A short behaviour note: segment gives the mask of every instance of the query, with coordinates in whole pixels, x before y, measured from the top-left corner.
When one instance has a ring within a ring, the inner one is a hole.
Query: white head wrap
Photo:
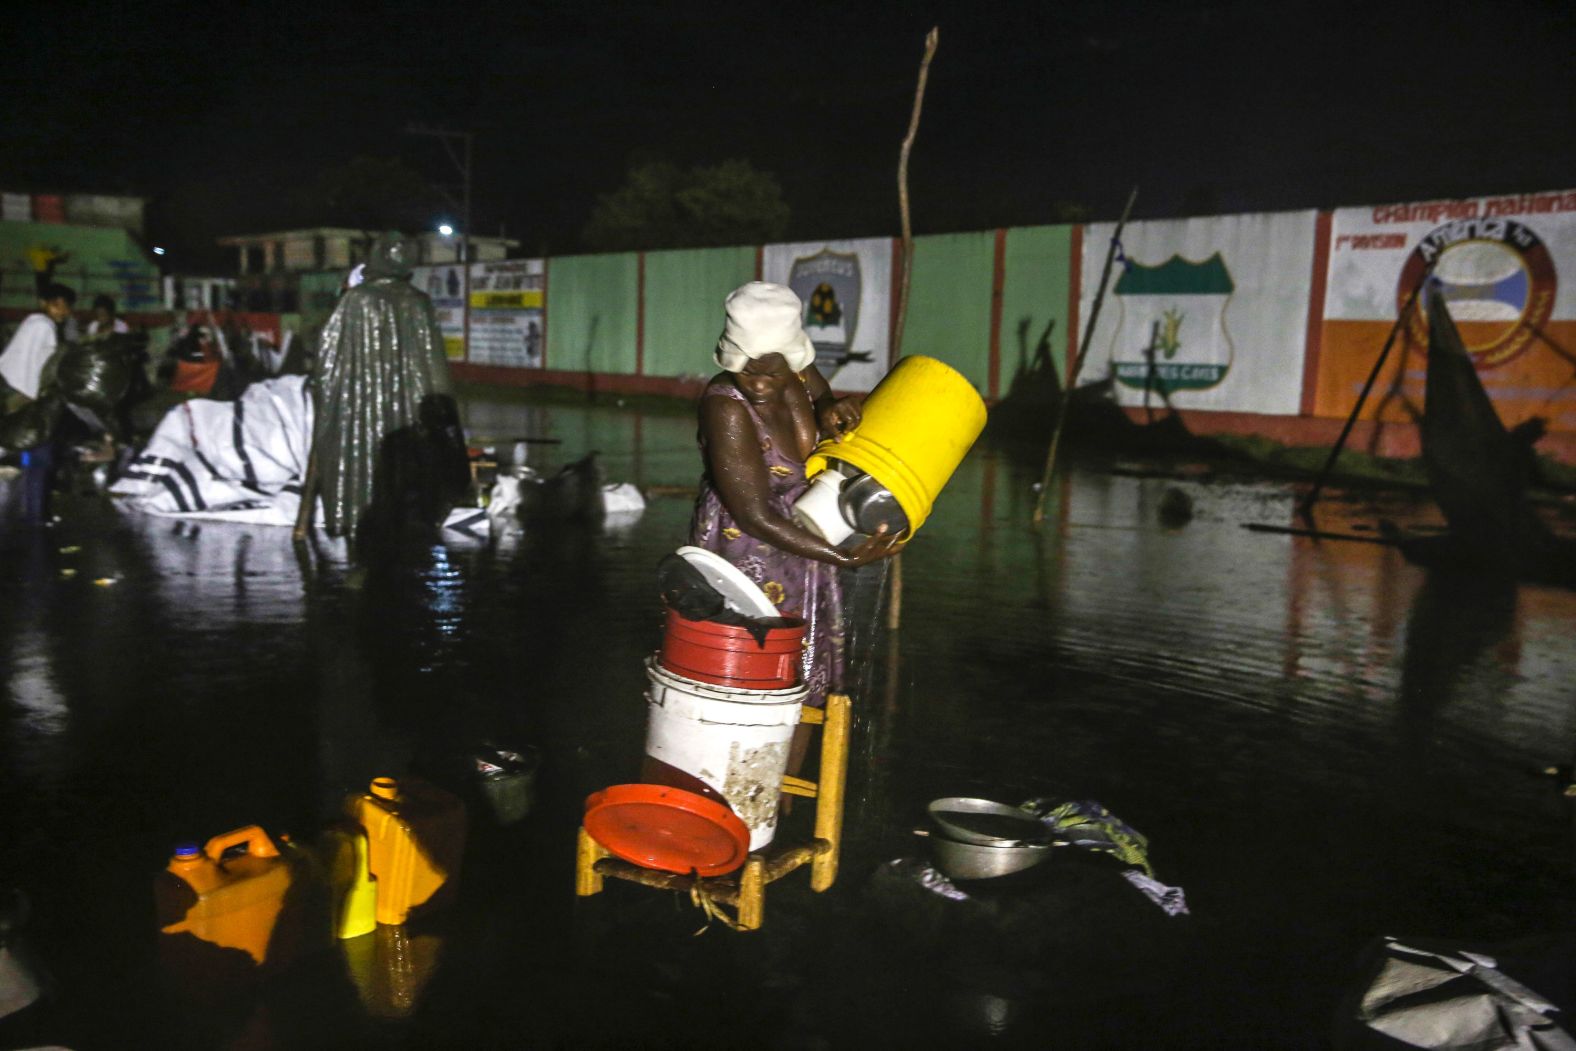
[[[798,296],[786,286],[763,282],[750,282],[730,293],[725,301],[726,321],[716,349],[715,359],[720,367],[729,372],[741,372],[749,362],[773,353],[780,353],[793,371],[800,372],[814,362],[815,348],[802,326],[803,305]]]

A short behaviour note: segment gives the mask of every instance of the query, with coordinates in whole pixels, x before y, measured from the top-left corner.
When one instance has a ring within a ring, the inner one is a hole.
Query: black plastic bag
[[[67,344],[60,353],[56,367],[56,386],[61,397],[104,418],[110,418],[131,388],[131,364],[118,347],[105,342],[96,344]]]
[[[61,405],[57,398],[47,397],[31,401],[20,408],[0,418],[0,449],[15,450],[28,450],[45,444],[52,436],[60,417]]]

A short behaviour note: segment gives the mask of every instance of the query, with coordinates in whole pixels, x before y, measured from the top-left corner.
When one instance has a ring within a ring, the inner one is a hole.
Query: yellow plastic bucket
[[[935,358],[909,355],[901,359],[864,401],[860,425],[839,441],[823,441],[806,461],[806,474],[812,478],[828,468],[828,460],[836,460],[870,474],[892,493],[909,521],[908,536],[912,536],[929,516],[935,500],[984,428],[987,412],[983,399],[959,372]]]

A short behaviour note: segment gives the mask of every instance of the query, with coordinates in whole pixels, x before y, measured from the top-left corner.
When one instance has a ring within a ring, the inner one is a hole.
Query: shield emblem
[[[1169,396],[1172,392],[1210,389],[1223,381],[1234,359],[1234,347],[1225,323],[1225,310],[1235,285],[1219,252],[1199,263],[1174,255],[1155,267],[1130,261],[1113,290],[1119,313],[1110,348],[1110,358],[1116,381],[1125,387]]]
[[[852,350],[857,330],[862,290],[862,278],[858,254],[835,252],[828,248],[811,256],[795,259],[789,273],[788,284],[804,304],[803,326],[816,349],[816,366],[829,381],[841,367],[852,361],[870,361],[870,353],[857,353]]]

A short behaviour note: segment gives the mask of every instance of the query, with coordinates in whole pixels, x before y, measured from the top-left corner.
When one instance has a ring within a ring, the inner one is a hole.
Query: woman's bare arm
[[[770,505],[771,480],[761,452],[755,428],[746,408],[734,399],[714,396],[702,399],[701,420],[710,475],[722,501],[740,528],[755,538],[790,553],[839,566],[860,566],[891,553],[898,538],[884,535],[870,538],[851,551],[846,553],[773,510]]]

